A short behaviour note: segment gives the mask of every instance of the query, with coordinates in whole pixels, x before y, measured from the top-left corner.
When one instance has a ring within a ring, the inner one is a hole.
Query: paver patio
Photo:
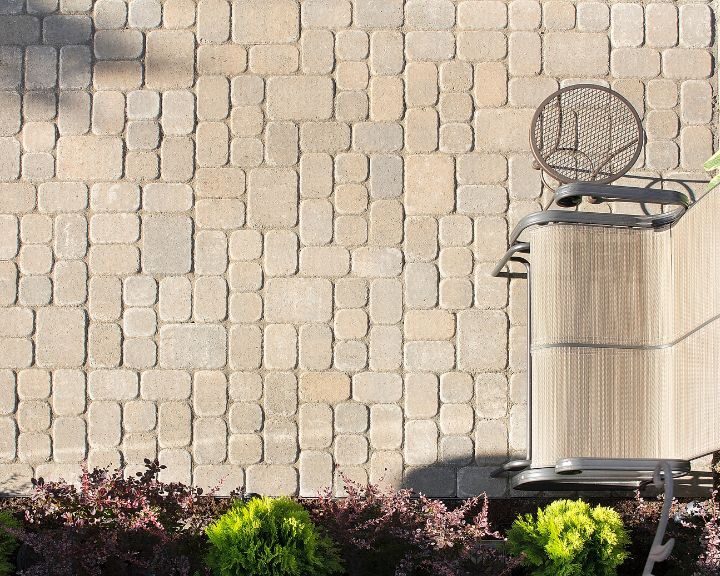
[[[435,496],[503,495],[507,483],[487,478],[492,466],[525,448],[526,281],[489,278],[488,272],[506,249],[508,229],[543,202],[539,172],[531,168],[527,132],[533,108],[560,85],[582,81],[603,83],[625,95],[642,115],[648,141],[634,175],[685,180],[697,194],[704,190],[702,164],[712,153],[716,130],[713,10],[708,2],[624,2],[511,0],[199,0],[0,0],[0,490],[23,490],[32,476],[72,477],[85,457],[91,465],[124,465],[132,472],[158,454],[166,478],[212,487],[225,476],[224,490],[243,483],[251,492],[312,494],[329,484],[342,493],[341,473],[353,479],[416,487]]]

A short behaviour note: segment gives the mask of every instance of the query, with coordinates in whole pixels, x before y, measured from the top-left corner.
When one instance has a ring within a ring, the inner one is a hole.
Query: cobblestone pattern
[[[506,247],[508,231],[521,216],[540,208],[541,186],[528,156],[527,129],[533,107],[557,86],[580,80],[610,85],[629,97],[644,118],[648,139],[638,172],[705,179],[700,163],[711,154],[714,138],[713,14],[709,3],[493,0],[163,0],[7,0],[0,4],[0,479],[4,491],[24,490],[31,475],[74,477],[83,458],[92,466],[125,465],[130,473],[155,455],[167,466],[163,478],[212,486],[225,477],[222,491],[243,483],[251,492],[313,494],[327,485],[342,494],[342,477],[417,487],[434,495],[503,494],[507,484],[487,478],[492,466],[525,448],[525,282],[490,279],[487,272]]]

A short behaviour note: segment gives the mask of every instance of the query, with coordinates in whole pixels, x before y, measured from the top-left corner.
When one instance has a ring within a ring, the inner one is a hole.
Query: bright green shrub
[[[9,511],[0,511],[0,576],[7,576],[14,573],[14,564],[10,561],[18,545],[17,538],[6,529],[20,529],[20,523]]]
[[[326,536],[320,533],[307,512],[301,505],[287,498],[270,498],[264,497],[234,503],[233,507],[205,530],[211,546],[207,558],[208,564],[216,576],[324,576],[342,571],[339,558],[333,542]]]
[[[617,568],[628,556],[625,549],[630,541],[619,514],[608,507],[598,506],[594,508],[582,501],[559,500],[538,511],[536,520],[530,513],[516,519],[508,534],[508,545],[511,555],[523,555],[523,563],[531,569],[534,576],[615,576]]]

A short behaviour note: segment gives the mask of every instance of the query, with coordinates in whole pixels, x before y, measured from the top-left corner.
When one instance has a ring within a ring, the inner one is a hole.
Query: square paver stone
[[[287,228],[295,226],[297,222],[298,180],[297,174],[294,170],[277,168],[262,168],[251,171],[248,180],[248,221],[251,226],[259,228]]]

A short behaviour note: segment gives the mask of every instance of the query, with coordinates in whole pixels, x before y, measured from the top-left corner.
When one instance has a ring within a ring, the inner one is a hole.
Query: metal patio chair
[[[635,488],[652,480],[658,461],[669,461],[675,476],[690,472],[690,460],[720,449],[720,433],[713,421],[720,407],[720,192],[712,191],[686,211],[691,201],[681,192],[589,184],[569,184],[559,188],[554,197],[561,205],[587,195],[601,201],[640,202],[676,206],[675,210],[657,215],[636,215],[548,210],[524,217],[510,235],[510,247],[492,274],[503,275],[509,262],[521,262],[527,269],[529,306],[528,331],[528,434],[526,458],[506,463],[499,472],[513,473],[512,486],[519,489]]]
[[[675,191],[607,185],[613,174],[582,180],[588,169],[561,180],[562,168],[578,157],[587,158],[593,167],[591,146],[576,154],[570,144],[561,162],[548,166],[554,179],[564,184],[555,191],[552,201],[561,208],[578,207],[584,197],[596,202],[635,203],[661,205],[664,211],[658,214],[633,214],[546,210],[523,217],[509,237],[509,248],[491,274],[495,276],[510,275],[510,262],[523,264],[528,280],[528,424],[527,453],[523,459],[510,461],[494,472],[494,476],[510,475],[513,489],[562,490],[634,489],[651,482],[666,491],[665,509],[645,573],[650,574],[653,563],[669,556],[673,542],[661,544],[669,513],[673,479],[690,473],[690,460],[720,450],[720,429],[716,421],[720,408],[720,190],[710,191],[693,205],[687,195]],[[532,149],[545,170],[544,148]]]
[[[524,264],[528,281],[528,420],[527,457],[507,463],[495,474],[512,473],[512,487],[533,489],[598,487],[631,488],[652,480],[658,460],[669,460],[675,476],[690,471],[688,460],[720,448],[720,439],[699,432],[697,417],[708,422],[720,404],[720,389],[713,386],[712,346],[720,343],[720,323],[712,323],[720,309],[720,261],[713,253],[713,240],[720,240],[720,216],[714,221],[720,202],[713,192],[686,215],[690,200],[683,192],[609,185],[627,172],[637,160],[644,140],[640,117],[625,98],[608,88],[580,83],[560,89],[542,101],[531,121],[530,140],[536,168],[543,170],[543,182],[554,192],[551,203],[566,210],[546,210],[523,217],[509,237],[509,249],[491,274],[507,275],[510,261]],[[659,204],[665,211],[655,214],[567,211],[580,206],[583,198],[593,202],[626,202]],[[562,185],[554,191],[546,176]]]
[[[524,217],[510,235],[510,247],[491,274],[504,275],[509,262],[521,262],[526,268],[528,284],[528,434],[526,458],[507,462],[492,475],[510,474],[513,489],[564,490],[635,489],[650,483],[666,492],[659,528],[643,575],[651,575],[653,564],[669,557],[674,541],[662,542],[672,503],[673,479],[690,473],[690,460],[720,450],[720,433],[716,420],[720,404],[720,190],[710,191],[692,206],[684,193],[592,184],[568,184],[557,189],[555,202],[576,202],[581,195],[601,201],[657,203],[677,208],[659,215],[633,215],[549,210]]]

